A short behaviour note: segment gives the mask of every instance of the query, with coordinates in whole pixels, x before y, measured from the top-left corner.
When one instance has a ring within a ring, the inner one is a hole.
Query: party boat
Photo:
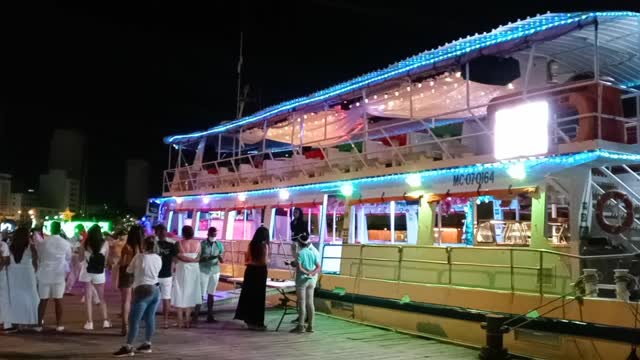
[[[291,279],[290,223],[294,208],[302,209],[314,245],[322,253],[322,273],[316,293],[318,310],[333,315],[472,346],[484,346],[491,317],[499,319],[505,349],[511,353],[540,358],[575,359],[624,359],[634,352],[640,333],[637,329],[640,228],[640,91],[640,14],[622,11],[545,14],[452,42],[334,86],[195,133],[168,136],[164,140],[169,146],[169,168],[163,173],[163,195],[149,200],[148,214],[177,234],[183,225],[195,226],[198,237],[205,237],[207,228],[215,225],[227,249],[224,276],[242,278],[245,247],[258,226],[267,226],[272,236],[270,278]]]

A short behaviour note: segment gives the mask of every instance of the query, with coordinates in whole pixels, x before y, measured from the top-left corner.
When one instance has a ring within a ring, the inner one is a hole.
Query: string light
[[[640,154],[622,153],[605,150],[593,150],[579,153],[558,155],[531,157],[522,159],[470,165],[453,168],[436,169],[428,170],[416,173],[422,178],[427,178],[441,176],[474,174],[482,171],[493,170],[505,170],[520,163],[524,165],[525,171],[531,167],[543,164],[565,166],[570,167],[593,161],[599,158],[635,162],[640,162]],[[309,184],[292,186],[287,188],[276,188],[257,190],[246,192],[251,196],[279,194],[280,198],[286,193],[287,200],[291,191],[304,191],[308,190],[319,191],[337,191],[343,184],[350,183],[354,186],[358,186],[369,183],[381,183],[401,181],[406,181],[407,174],[394,174],[388,175],[371,177],[349,180]],[[171,197],[151,199],[161,202],[174,199],[179,205],[184,199],[199,199],[204,195],[192,195],[194,196]],[[237,192],[209,194],[210,197],[224,199],[230,197],[237,197]]]
[[[599,18],[610,17],[626,17],[639,18],[640,14],[627,11],[611,11],[609,12],[590,12],[547,14],[498,28],[487,34],[461,40],[414,56],[381,70],[370,73],[312,94],[308,96],[287,101],[278,105],[269,107],[250,116],[217,126],[208,130],[184,135],[176,135],[165,138],[165,143],[171,144],[176,141],[222,132],[283,113],[302,106],[317,102],[400,76],[404,76],[408,71],[439,63],[481,49],[535,34],[535,33],[570,24],[579,23],[586,25],[585,20],[595,21]]]

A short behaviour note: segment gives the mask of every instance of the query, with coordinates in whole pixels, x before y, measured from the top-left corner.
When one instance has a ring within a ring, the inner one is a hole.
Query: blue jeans
[[[129,328],[127,340],[127,345],[132,345],[138,334],[139,327],[141,320],[144,320],[146,324],[145,331],[145,343],[151,343],[151,338],[155,330],[155,315],[160,299],[160,292],[157,286],[153,286],[153,291],[151,295],[142,299],[136,299],[134,303],[132,304],[129,316]]]

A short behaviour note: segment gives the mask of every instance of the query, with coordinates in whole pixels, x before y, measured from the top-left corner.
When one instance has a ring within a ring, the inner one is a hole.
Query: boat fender
[[[603,194],[598,200],[596,207],[596,220],[601,229],[607,233],[612,234],[619,234],[629,229],[633,225],[634,219],[633,205],[631,199],[623,192],[616,190],[610,190]],[[604,217],[604,210],[605,206],[610,200],[614,200],[617,202],[622,202],[626,213],[623,222],[620,224],[610,224]]]

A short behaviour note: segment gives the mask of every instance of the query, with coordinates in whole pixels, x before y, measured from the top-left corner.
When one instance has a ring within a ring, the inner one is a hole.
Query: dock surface
[[[478,350],[471,349],[358,324],[318,314],[314,334],[289,334],[294,315],[287,315],[279,332],[274,332],[283,310],[276,308],[268,309],[266,317],[268,332],[257,332],[246,330],[243,323],[233,320],[235,304],[217,306],[216,316],[219,322],[215,324],[198,323],[196,328],[188,329],[169,328],[161,330],[162,320],[159,316],[156,322],[158,328],[153,340],[153,354],[137,354],[135,358],[156,359],[206,359],[229,360],[266,359],[313,359],[342,360],[423,359],[435,360],[444,359],[478,359]],[[95,331],[86,331],[82,329],[85,319],[85,305],[79,302],[81,289],[76,288],[76,296],[65,296],[65,333],[55,333],[53,305],[50,301],[45,322],[49,326],[41,333],[30,331],[0,336],[0,359],[50,359],[55,360],[78,359],[112,359],[111,354],[123,344],[124,338],[119,335],[120,319],[118,315],[120,298],[117,290],[109,289],[105,290],[114,329],[100,329],[101,321],[94,321]],[[97,305],[94,309],[94,319],[100,319]],[[139,345],[144,329],[140,330],[138,342],[134,346]],[[224,291],[232,288],[228,285],[222,285]]]

